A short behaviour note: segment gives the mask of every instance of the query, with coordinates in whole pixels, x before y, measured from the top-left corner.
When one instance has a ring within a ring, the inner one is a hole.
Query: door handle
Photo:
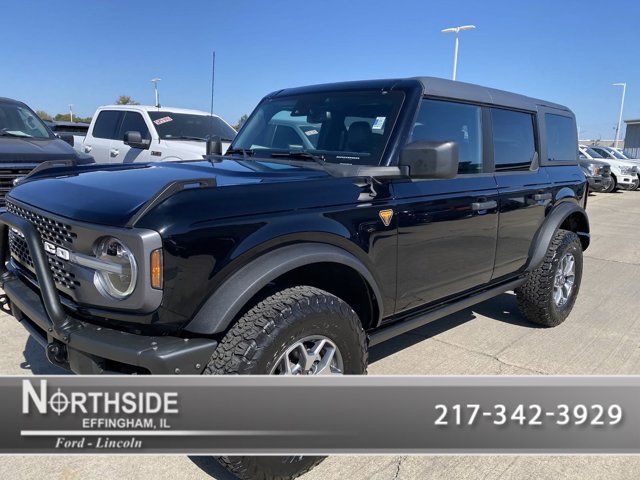
[[[92,147],[87,145],[87,146],[84,147],[84,152],[87,153],[91,152],[92,148]]]
[[[549,200],[552,198],[552,194],[550,193],[544,193],[542,194],[535,194],[533,195],[533,199],[536,201]]]
[[[471,203],[471,207],[473,211],[476,211],[487,210],[492,209],[497,207],[497,201],[493,200],[490,201],[478,202]]]
[[[119,155],[119,150],[117,149],[111,149],[110,151],[110,155],[113,157],[117,157],[115,156]]]

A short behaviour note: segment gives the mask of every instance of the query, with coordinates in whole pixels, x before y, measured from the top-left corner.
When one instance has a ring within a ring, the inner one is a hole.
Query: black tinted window
[[[116,135],[123,112],[105,110],[107,111],[101,111],[98,116],[94,125],[93,132],[93,136],[97,138],[112,139],[117,139]]]
[[[482,139],[481,110],[478,106],[439,100],[423,100],[420,109],[412,134],[410,141],[456,141],[459,151],[459,173],[477,173],[482,172]]]
[[[120,128],[120,132],[118,138],[119,140],[123,140],[126,132],[135,131],[140,132],[143,139],[151,140],[151,138],[147,127],[143,117],[140,113],[134,112],[125,112],[124,118],[122,124]]]
[[[495,167],[496,171],[505,170],[524,170],[529,169],[535,154],[534,123],[533,115],[525,113],[499,109],[492,109],[493,140]]]
[[[545,114],[548,155],[549,161],[567,161],[576,159],[577,145],[577,133],[573,119],[568,117],[552,114]]]

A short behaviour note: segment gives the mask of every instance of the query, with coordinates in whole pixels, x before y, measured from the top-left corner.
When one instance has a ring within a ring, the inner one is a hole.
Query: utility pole
[[[462,26],[447,28],[442,30],[441,33],[455,33],[455,45],[454,49],[453,72],[452,79],[455,81],[457,77],[458,49],[459,51],[459,31],[472,30],[476,28],[474,25],[466,25]]]
[[[72,109],[73,105],[71,104],[69,104],[70,121],[71,122],[73,122],[73,111]]]
[[[623,88],[620,108],[618,121],[616,129],[616,134],[615,139],[614,148],[618,148],[618,143],[622,120],[624,104],[626,91],[626,83],[614,83],[613,86],[622,86]]]
[[[150,81],[154,84],[155,100],[155,106],[158,108],[160,108],[159,98],[158,87],[157,83],[163,79],[159,78],[154,78]]]

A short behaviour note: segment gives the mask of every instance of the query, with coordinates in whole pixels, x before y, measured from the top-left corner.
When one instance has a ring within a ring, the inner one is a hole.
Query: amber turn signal
[[[163,256],[162,249],[155,249],[151,254],[151,286],[156,289],[162,289],[163,283]]]

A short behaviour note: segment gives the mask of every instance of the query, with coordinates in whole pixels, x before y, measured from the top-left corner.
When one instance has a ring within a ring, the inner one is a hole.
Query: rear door
[[[393,181],[394,194],[398,202],[398,256],[397,311],[401,312],[428,304],[482,285],[490,281],[494,263],[498,224],[498,192],[495,179],[486,162],[486,133],[482,130],[486,119],[486,109],[478,105],[437,99],[423,99],[413,130],[411,141],[455,141],[459,149],[459,174],[455,179],[431,180]]]
[[[142,139],[151,140],[149,128],[142,114],[136,111],[126,111],[115,138],[112,142],[110,152],[111,157],[115,163],[124,163],[143,162],[151,160],[149,149],[132,148],[124,143],[124,137],[125,133],[138,131],[141,135]]]
[[[500,219],[497,248],[493,279],[498,279],[522,269],[526,264],[533,239],[545,217],[545,208],[552,200],[552,185],[545,168],[539,166],[540,151],[537,130],[536,114],[532,112],[495,108],[491,108],[492,145],[495,170],[495,176],[500,198]]]
[[[84,152],[92,155],[97,163],[114,163],[114,157],[111,150],[111,142],[115,139],[121,123],[124,112],[113,110],[100,110],[90,133],[85,140],[84,148]]]

